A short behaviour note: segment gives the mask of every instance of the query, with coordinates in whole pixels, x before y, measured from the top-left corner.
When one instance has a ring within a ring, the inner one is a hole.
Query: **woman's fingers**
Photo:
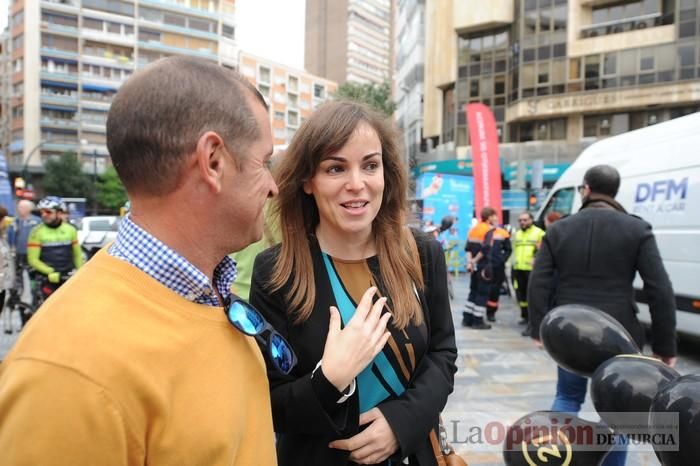
[[[361,299],[357,307],[354,315],[351,320],[351,322],[364,322],[372,306],[372,299],[374,295],[377,291],[377,288],[373,286],[366,290]]]
[[[375,356],[380,352],[381,352],[388,341],[391,335],[388,331],[382,335],[380,339],[375,346],[374,356]]]
[[[393,317],[389,312],[382,315],[377,324],[373,330],[373,333],[371,337],[371,343],[374,344],[378,342],[383,336],[386,331],[387,326],[389,320]]]
[[[341,320],[340,315],[338,310],[335,306],[331,306],[330,308],[329,329],[327,339],[327,341],[333,339],[340,333],[341,329]]]
[[[382,311],[384,308],[387,301],[387,297],[382,297],[375,302],[370,311],[365,321],[365,323],[371,331],[375,328],[380,318]]]

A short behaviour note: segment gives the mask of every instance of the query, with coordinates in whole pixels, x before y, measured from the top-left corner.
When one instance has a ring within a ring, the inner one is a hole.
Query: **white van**
[[[640,216],[652,225],[664,264],[673,284],[678,309],[677,316],[677,332],[700,337],[700,112],[691,115],[605,139],[588,147],[565,172],[555,185],[536,218],[541,222],[550,211],[557,211],[563,215],[574,214],[581,207],[581,197],[577,190],[587,169],[597,164],[608,164],[617,168],[621,176],[621,186],[617,199],[629,213]],[[649,323],[651,318],[641,290],[642,281],[637,277],[635,284],[640,309],[639,320]]]

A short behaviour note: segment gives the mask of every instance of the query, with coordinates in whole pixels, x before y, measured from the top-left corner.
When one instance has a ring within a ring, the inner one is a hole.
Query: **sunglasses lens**
[[[240,330],[249,335],[256,335],[262,332],[265,326],[263,318],[257,311],[250,307],[239,301],[235,301],[228,307],[228,317]]]
[[[294,365],[294,355],[288,343],[278,333],[272,333],[270,340],[270,354],[272,359],[279,370],[287,375],[291,371]]]

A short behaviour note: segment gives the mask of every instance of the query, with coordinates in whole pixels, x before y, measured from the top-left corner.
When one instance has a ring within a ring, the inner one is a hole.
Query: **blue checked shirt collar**
[[[127,214],[120,223],[119,230],[115,241],[108,251],[110,255],[125,261],[144,272],[162,284],[191,302],[213,306],[222,306],[213,290],[208,277],[183,257],[133,222]],[[236,262],[227,255],[217,266],[214,271],[214,284],[222,297],[225,301],[231,295],[231,286],[237,275]]]

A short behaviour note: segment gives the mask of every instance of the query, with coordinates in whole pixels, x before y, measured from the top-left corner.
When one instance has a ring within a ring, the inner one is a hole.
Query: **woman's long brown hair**
[[[319,222],[319,214],[314,198],[303,191],[304,182],[311,179],[323,158],[340,150],[348,141],[360,122],[368,123],[376,132],[381,142],[385,184],[382,203],[372,227],[383,283],[390,301],[396,327],[403,328],[410,322],[417,324],[423,322],[423,314],[415,288],[423,289],[423,278],[414,238],[405,224],[407,208],[406,195],[407,188],[406,171],[400,159],[397,132],[390,123],[364,105],[353,102],[334,101],[324,104],[300,127],[275,170],[279,193],[272,207],[272,214],[280,226],[282,234],[281,250],[268,286],[273,291],[279,290],[291,279],[291,286],[285,297],[289,305],[289,311],[297,323],[306,321],[312,312],[316,297],[312,257],[309,245],[309,235],[313,235]]]

